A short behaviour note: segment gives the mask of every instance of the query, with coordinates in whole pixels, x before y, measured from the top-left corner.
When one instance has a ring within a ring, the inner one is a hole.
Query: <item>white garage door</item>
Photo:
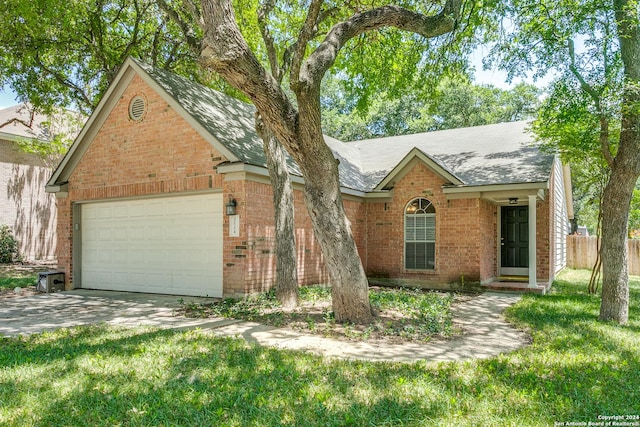
[[[207,194],[85,204],[82,207],[82,263],[81,280],[83,288],[183,295],[220,297],[222,293],[222,269],[223,203],[221,194]]]

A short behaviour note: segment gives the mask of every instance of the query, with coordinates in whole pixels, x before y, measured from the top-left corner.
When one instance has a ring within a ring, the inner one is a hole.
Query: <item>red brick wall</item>
[[[275,232],[272,189],[270,185],[262,182],[238,180],[225,182],[225,194],[232,194],[238,204],[236,212],[240,215],[241,229],[240,237],[234,238],[225,237],[225,270],[225,295],[236,296],[268,290],[275,284],[276,272],[275,245]],[[301,284],[327,283],[330,279],[324,263],[320,248],[313,234],[311,220],[304,203],[302,191],[295,189],[294,194],[298,277]],[[366,224],[362,202],[344,200],[345,208],[352,224],[352,230],[361,256],[365,259],[366,250],[364,237]],[[362,218],[357,218],[358,213]]]
[[[272,192],[263,177],[251,182],[238,175],[225,177],[216,173],[216,166],[225,159],[164,101],[139,78],[135,77],[107,118],[69,180],[69,196],[58,201],[58,258],[60,268],[72,279],[72,241],[73,207],[74,202],[196,191],[222,191],[225,203],[230,195],[237,200],[237,213],[240,217],[240,237],[229,238],[229,217],[224,216],[224,243],[223,252],[224,295],[234,296],[266,290],[272,286],[275,278],[274,228]],[[442,192],[444,181],[423,164],[417,163],[394,187],[392,201],[367,204],[347,195],[344,204],[365,269],[370,276],[412,279],[433,283],[459,282],[464,275],[464,281],[487,281],[496,275],[496,207],[480,199],[448,199]],[[418,197],[428,198],[436,207],[436,270],[413,271],[404,269],[404,209],[411,200]],[[327,282],[329,278],[300,191],[295,190],[298,267],[300,281],[305,284]],[[549,276],[549,201],[538,202],[538,277]],[[148,111],[143,121],[135,122],[128,118],[128,102],[138,94],[147,99]]]
[[[478,281],[491,277],[495,268],[495,207],[477,199],[461,199],[447,200],[441,188],[445,182],[423,164],[416,164],[409,173],[396,184],[393,190],[393,201],[384,203],[372,203],[367,205],[368,223],[367,237],[368,249],[367,273],[375,277],[393,277],[441,283],[460,281],[463,275],[465,281]],[[404,209],[412,199],[422,197],[431,201],[436,210],[436,266],[434,270],[408,270],[404,268]]]
[[[273,286],[275,277],[275,247],[272,190],[269,184],[230,177],[226,179],[215,171],[216,165],[226,160],[184,120],[157,94],[136,76],[109,115],[69,179],[69,196],[59,200],[58,243],[58,256],[60,269],[66,272],[67,279],[72,281],[73,221],[73,202],[158,195],[199,190],[221,189],[225,204],[230,196],[236,199],[240,225],[240,237],[229,237],[229,217],[225,215],[223,229],[224,236],[223,257],[224,296],[235,296],[266,290]],[[329,280],[319,247],[315,239],[301,192],[296,189],[295,194],[299,280],[302,284],[323,283]],[[361,254],[366,255],[365,234],[366,223],[362,203],[346,199],[345,207],[351,220],[356,240]],[[147,101],[148,109],[144,120],[136,122],[128,118],[129,101],[136,95],[142,95]]]
[[[207,142],[158,95],[136,75],[108,116],[69,179],[69,196],[58,200],[58,267],[65,272],[68,281],[73,279],[72,262],[72,241],[73,207],[74,202],[155,195],[183,192],[223,189],[223,177],[216,173],[215,166],[226,159]],[[142,121],[136,122],[129,118],[128,109],[130,100],[138,94],[147,100],[147,113]]]
[[[487,282],[496,277],[497,269],[497,211],[498,207],[484,200],[480,200],[479,218],[480,234],[480,278],[481,282]]]
[[[536,273],[538,280],[546,282],[549,280],[550,274],[550,264],[552,261],[550,249],[551,242],[550,211],[549,193],[547,191],[545,201],[538,200],[536,207],[536,220],[537,224],[536,229],[537,248],[536,257],[537,269]]]

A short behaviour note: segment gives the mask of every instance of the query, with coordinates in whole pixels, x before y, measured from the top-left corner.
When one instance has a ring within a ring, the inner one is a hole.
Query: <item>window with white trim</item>
[[[436,236],[435,221],[435,208],[431,202],[427,199],[421,198],[416,198],[409,203],[405,211],[405,269],[430,270],[435,270],[435,240]]]

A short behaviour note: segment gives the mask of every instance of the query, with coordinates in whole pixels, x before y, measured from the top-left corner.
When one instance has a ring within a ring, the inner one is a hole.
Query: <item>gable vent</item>
[[[146,109],[146,103],[143,97],[139,96],[135,96],[131,101],[129,105],[129,116],[132,120],[137,121],[141,121],[145,115]]]

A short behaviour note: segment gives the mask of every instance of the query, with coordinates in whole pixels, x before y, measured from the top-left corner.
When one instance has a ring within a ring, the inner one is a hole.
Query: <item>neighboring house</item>
[[[0,224],[8,224],[19,243],[19,253],[25,261],[46,260],[53,260],[55,256],[56,242],[56,211],[55,195],[45,193],[45,185],[52,172],[38,155],[24,152],[16,143],[22,139],[45,141],[50,139],[49,127],[47,117],[39,114],[33,114],[25,104],[0,109],[0,189]]]
[[[261,142],[255,133],[253,107],[177,76],[130,59],[126,62],[46,187],[58,196],[58,261],[67,278],[69,288],[76,287],[188,295],[238,296],[271,288],[275,277],[274,228],[272,194]],[[490,283],[505,275],[522,277],[534,288],[548,283],[565,264],[570,195],[563,185],[569,174],[557,158],[537,151],[523,121],[517,122],[348,143],[326,138],[339,163],[345,207],[365,270],[372,277],[400,280],[404,283],[434,288],[447,283],[473,282]],[[295,164],[289,164],[295,185],[296,229],[300,283],[321,283],[329,280],[300,192],[302,182]],[[224,208],[235,201],[236,215],[227,215]]]

